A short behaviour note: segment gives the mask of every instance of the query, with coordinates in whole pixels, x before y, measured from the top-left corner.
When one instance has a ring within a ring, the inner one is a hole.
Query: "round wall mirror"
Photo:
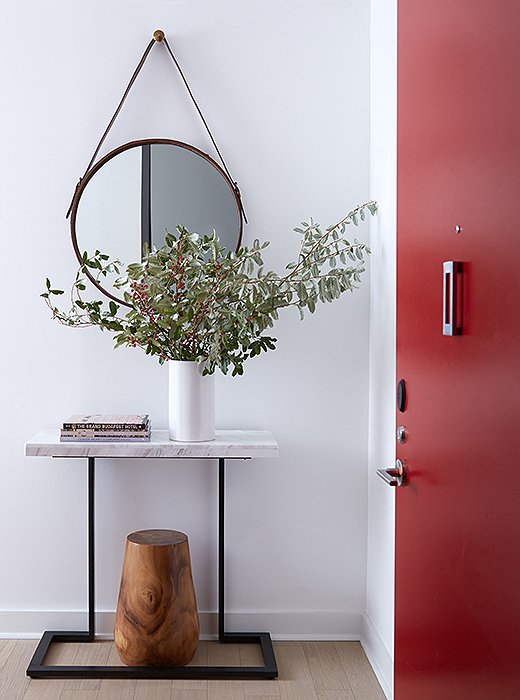
[[[240,201],[234,186],[223,170],[211,157],[192,146],[178,141],[162,139],[148,139],[125,144],[105,156],[93,166],[82,180],[74,199],[71,215],[71,232],[74,249],[80,262],[84,252],[91,256],[98,250],[121,262],[123,270],[129,263],[141,260],[145,244],[151,249],[163,247],[165,231],[175,233],[178,224],[201,235],[209,235],[215,230],[223,246],[234,251],[240,246],[243,222]],[[120,303],[125,303],[120,297],[120,291],[113,286],[117,276],[98,279],[87,269],[86,274],[96,287],[109,297]]]

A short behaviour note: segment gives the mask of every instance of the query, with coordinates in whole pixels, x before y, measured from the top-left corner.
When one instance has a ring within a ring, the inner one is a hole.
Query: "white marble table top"
[[[25,456],[72,457],[183,458],[241,458],[274,457],[278,456],[278,445],[270,431],[243,430],[217,430],[215,440],[206,442],[176,442],[168,440],[168,430],[152,430],[150,442],[60,442],[60,431],[56,429],[41,431],[25,444]]]

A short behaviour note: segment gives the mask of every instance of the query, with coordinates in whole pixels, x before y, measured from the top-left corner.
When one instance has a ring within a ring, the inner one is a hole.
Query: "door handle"
[[[377,475],[385,481],[390,486],[397,487],[403,486],[406,481],[406,470],[401,460],[397,458],[394,468],[382,469],[377,470]]]
[[[445,261],[443,264],[443,335],[448,336],[458,335],[462,333],[461,306],[459,296],[460,292],[458,278],[462,270],[462,263],[455,261]]]

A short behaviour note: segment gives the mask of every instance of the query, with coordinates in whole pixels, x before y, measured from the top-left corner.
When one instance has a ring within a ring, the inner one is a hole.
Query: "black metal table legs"
[[[236,666],[80,666],[55,666],[45,665],[45,657],[52,642],[68,643],[91,642],[95,641],[95,535],[94,528],[95,458],[89,456],[88,461],[88,631],[45,631],[27,669],[27,675],[32,678],[142,679],[207,679],[211,680],[252,679],[275,679],[278,674],[272,641],[269,633],[230,633],[225,631],[225,458],[219,458],[219,485],[218,502],[219,531],[218,540],[218,632],[219,642],[241,644],[247,643],[260,644],[265,665],[248,667]]]

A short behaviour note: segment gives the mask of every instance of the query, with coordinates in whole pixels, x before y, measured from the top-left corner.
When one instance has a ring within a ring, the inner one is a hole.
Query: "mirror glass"
[[[242,229],[242,218],[239,200],[232,184],[220,167],[208,156],[197,149],[181,142],[161,140],[148,140],[127,144],[107,155],[94,166],[83,180],[74,201],[71,222],[73,244],[79,259],[85,250],[90,256],[97,250],[121,261],[123,267],[141,259],[144,243],[153,249],[164,245],[165,231],[174,232],[179,224],[201,235],[210,234],[215,230],[222,244],[229,250],[236,250],[240,244]],[[91,275],[91,280],[107,295],[120,301],[120,292],[113,285],[117,276],[112,279],[103,278],[96,283]]]

